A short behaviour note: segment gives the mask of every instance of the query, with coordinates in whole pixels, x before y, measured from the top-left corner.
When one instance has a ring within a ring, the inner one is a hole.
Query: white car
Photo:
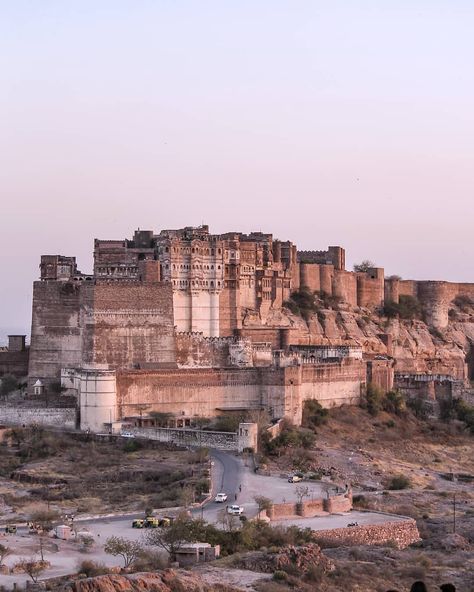
[[[227,494],[223,493],[218,493],[215,498],[215,502],[223,503],[223,502],[227,501]]]
[[[242,506],[236,505],[231,505],[227,507],[227,512],[232,515],[239,516],[243,514],[244,509]]]
[[[122,432],[121,435],[121,437],[128,438],[135,438],[135,435],[130,432]]]

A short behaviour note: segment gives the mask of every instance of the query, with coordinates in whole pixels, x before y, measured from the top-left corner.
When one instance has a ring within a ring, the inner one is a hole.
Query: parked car
[[[125,432],[121,432],[121,437],[128,438],[135,438],[135,435],[130,432],[129,432],[123,431]]]
[[[132,521],[132,527],[135,528],[144,528],[145,524],[145,520],[141,519],[136,519]]]
[[[227,494],[223,493],[218,493],[215,498],[215,502],[223,503],[223,502],[227,501]]]
[[[17,533],[17,529],[16,525],[7,524],[5,528],[5,533],[10,534],[15,534]]]
[[[297,483],[301,481],[302,481],[302,476],[298,475],[299,474],[294,474],[288,478],[288,482],[291,483]]]
[[[239,516],[241,516],[244,511],[244,509],[242,506],[236,505],[234,504],[227,507],[227,512],[232,515]]]

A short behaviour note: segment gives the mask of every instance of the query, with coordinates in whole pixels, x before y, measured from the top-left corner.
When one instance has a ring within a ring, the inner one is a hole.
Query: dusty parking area
[[[285,526],[296,525],[302,528],[310,528],[316,531],[321,530],[341,528],[347,527],[349,523],[356,522],[360,525],[379,524],[389,521],[402,521],[406,519],[402,516],[390,515],[380,513],[352,511],[346,513],[310,518],[293,518],[271,522],[275,525],[280,524]]]

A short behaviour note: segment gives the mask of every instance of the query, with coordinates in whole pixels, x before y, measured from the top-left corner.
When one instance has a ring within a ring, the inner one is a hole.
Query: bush
[[[466,295],[457,295],[453,301],[456,306],[463,312],[470,312],[474,306],[474,302],[471,297],[470,297]]]
[[[382,311],[385,316],[389,318],[393,318],[398,317],[405,320],[411,320],[421,317],[421,306],[418,300],[414,297],[410,295],[400,295],[398,303],[391,301],[386,301]]]
[[[299,290],[292,292],[289,300],[283,303],[283,306],[289,309],[294,314],[302,317],[303,319],[308,320],[312,314],[316,313],[319,307],[316,302],[315,293],[304,286],[299,289]]]
[[[127,453],[132,453],[142,449],[143,448],[143,444],[140,440],[129,438],[129,440],[128,438],[123,446],[123,451]]]
[[[109,569],[102,563],[96,562],[92,560],[82,560],[78,565],[78,572],[84,574],[88,577],[93,577],[109,573]]]
[[[282,570],[276,570],[273,575],[273,579],[277,581],[286,581],[288,576],[286,572]]]
[[[397,415],[402,415],[406,410],[406,400],[404,395],[401,391],[397,390],[392,390],[385,394],[382,401],[382,407],[386,412],[393,413]],[[393,425],[387,427],[395,427]]]
[[[1,378],[0,391],[0,396],[5,397],[18,388],[18,382],[16,378],[10,374],[6,374]]]
[[[328,410],[322,407],[318,401],[312,400],[306,400],[304,403],[302,421],[302,426],[311,429],[313,429],[326,423],[328,415]]]
[[[272,456],[279,456],[288,449],[306,448],[310,448],[313,446],[315,439],[315,435],[313,431],[302,428],[298,428],[290,424],[284,424],[280,433],[280,434],[271,440],[269,435],[265,436],[262,435],[262,451],[265,455]]]
[[[214,424],[213,428],[217,431],[230,432],[237,432],[239,424],[243,418],[237,415],[222,415],[217,417]]]
[[[368,383],[365,396],[365,405],[370,415],[376,416],[382,408],[383,398],[384,400],[384,394],[382,390],[378,387],[372,383]]]
[[[375,268],[376,264],[370,260],[363,260],[360,264],[356,264],[353,266],[354,272],[362,272],[366,273],[371,269]]]
[[[387,485],[387,489],[392,490],[401,490],[410,488],[411,484],[410,478],[404,475],[400,474],[401,475],[396,475],[391,478]]]
[[[474,434],[474,406],[469,405],[465,401],[461,399],[457,399],[455,403],[455,407],[457,418],[465,423],[470,432]]]

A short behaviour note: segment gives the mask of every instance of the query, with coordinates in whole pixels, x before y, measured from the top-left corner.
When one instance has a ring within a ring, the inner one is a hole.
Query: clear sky
[[[80,270],[91,271],[93,238],[126,238],[138,227],[156,229],[208,223],[212,232],[262,230],[307,249],[337,244],[346,247],[349,264],[368,258],[405,278],[473,281],[474,155],[474,2],[470,0],[149,0],[0,0],[0,234],[0,332],[29,331],[32,281],[37,278],[40,254],[77,255]]]

